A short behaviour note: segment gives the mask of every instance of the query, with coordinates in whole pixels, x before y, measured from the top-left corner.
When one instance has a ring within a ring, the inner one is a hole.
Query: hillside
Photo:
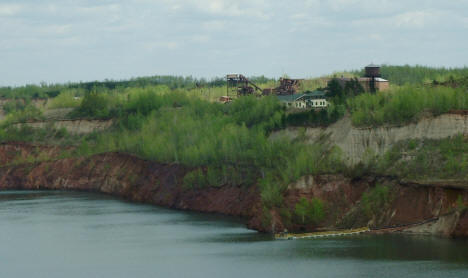
[[[275,232],[284,230],[297,231],[368,226],[375,229],[411,225],[412,232],[429,232],[446,235],[466,235],[468,195],[468,93],[466,87],[442,83],[423,87],[414,79],[414,84],[396,86],[389,91],[373,93],[346,91],[329,98],[330,105],[327,109],[293,114],[288,112],[275,96],[244,96],[224,105],[215,100],[227,90],[220,80],[205,83],[190,79],[166,78],[175,84],[159,84],[163,79],[151,78],[118,83],[106,82],[83,85],[70,84],[49,86],[4,89],[6,99],[2,100],[3,117],[0,130],[2,178],[0,188],[35,188],[88,190],[106,192],[134,200],[183,209],[224,213],[248,218],[251,227],[261,231]],[[427,221],[438,227],[417,229],[413,225]],[[412,211],[409,197],[419,200],[417,211]],[[56,96],[44,97],[48,89],[58,89]],[[261,79],[256,81],[266,86],[275,80]],[[462,69],[443,73],[464,73]]]

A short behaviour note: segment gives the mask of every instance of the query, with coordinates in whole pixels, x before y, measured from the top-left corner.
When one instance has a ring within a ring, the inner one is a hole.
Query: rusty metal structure
[[[229,74],[226,76],[227,84],[227,96],[231,97],[234,96],[242,96],[254,94],[257,91],[261,93],[262,91],[260,87],[259,87],[244,76],[241,74]]]
[[[296,94],[299,89],[300,84],[302,80],[303,79],[298,79],[280,78],[280,83],[278,87],[274,88],[268,88],[263,90],[262,95],[291,95]]]
[[[226,74],[227,86],[227,96],[229,97],[251,95],[257,92],[261,93],[261,95],[291,95],[296,94],[299,89],[300,84],[303,79],[298,79],[280,78],[279,82],[280,82],[279,86],[275,88],[268,88],[263,90],[258,86],[252,82],[242,74]]]
[[[291,95],[296,94],[299,88],[299,86],[302,80],[300,79],[298,79],[280,78],[280,86],[274,89],[277,95]]]

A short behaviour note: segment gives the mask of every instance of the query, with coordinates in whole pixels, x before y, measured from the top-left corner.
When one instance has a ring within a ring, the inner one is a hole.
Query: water
[[[64,192],[0,192],[0,277],[45,277],[49,278],[102,277],[116,278],[163,277],[338,277],[468,277],[468,241],[423,237],[395,235],[381,236],[354,236],[343,238],[279,241],[246,229],[241,221],[220,216],[174,211],[141,204],[132,204],[101,195]]]

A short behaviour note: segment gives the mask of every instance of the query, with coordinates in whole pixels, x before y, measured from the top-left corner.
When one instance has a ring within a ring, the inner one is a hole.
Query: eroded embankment
[[[464,113],[453,113],[449,114],[445,114],[435,117],[430,117],[424,118],[415,123],[402,126],[389,126],[366,128],[361,128],[353,127],[349,117],[345,117],[337,122],[325,128],[307,128],[304,133],[311,142],[315,142],[321,139],[326,138],[331,145],[337,145],[344,153],[345,158],[348,164],[355,164],[359,162],[364,158],[367,151],[371,150],[377,154],[382,154],[389,150],[394,144],[403,140],[416,139],[442,139],[460,134],[468,134],[468,114]],[[284,135],[295,138],[300,134],[301,128],[290,128],[274,133],[273,137]]]
[[[460,204],[468,204],[468,184],[455,186],[439,184],[423,184],[403,183],[396,179],[385,177],[369,177],[357,179],[352,179],[337,175],[323,175],[315,177],[305,177],[295,183],[290,185],[285,195],[285,203],[293,210],[296,203],[303,197],[308,199],[315,197],[324,201],[326,205],[327,217],[322,226],[333,228],[356,228],[368,226],[375,230],[379,229],[383,232],[391,232],[396,231],[400,232],[468,237],[468,214],[466,209],[460,208]],[[386,186],[389,190],[385,196],[380,198],[380,203],[371,204],[377,200],[369,200],[370,210],[364,208],[362,198],[363,194],[373,190],[376,185]],[[310,227],[297,225],[292,225],[293,230],[310,229]],[[282,226],[278,229],[288,228]]]
[[[251,220],[256,213],[256,207],[259,203],[259,194],[254,187],[227,187],[195,189],[185,189],[182,184],[183,178],[189,169],[176,164],[164,164],[143,160],[130,155],[119,153],[109,153],[96,155],[88,158],[74,158],[54,159],[61,151],[54,147],[36,147],[24,144],[2,144],[0,148],[0,163],[7,166],[0,167],[0,190],[11,189],[49,189],[93,191],[107,193],[134,201],[154,204],[172,208],[192,210],[204,212],[211,212],[244,217]],[[50,161],[23,163],[32,153],[46,158]],[[15,161],[20,161],[21,163],[8,164]],[[254,227],[259,224],[251,223],[250,225]]]
[[[310,230],[317,227],[340,228],[359,227],[369,225],[374,228],[391,227],[412,224],[432,220],[424,226],[420,225],[401,229],[409,232],[426,233],[450,236],[468,236],[468,214],[456,209],[458,199],[468,203],[468,191],[463,188],[454,188],[438,185],[404,185],[395,180],[384,178],[351,179],[338,175],[308,176],[290,185],[284,194],[284,207],[267,210],[263,208],[259,191],[256,186],[247,186],[235,187],[231,186],[196,188],[183,188],[183,178],[190,169],[176,164],[164,164],[143,160],[130,155],[119,153],[109,153],[96,155],[86,158],[59,158],[61,150],[55,147],[34,146],[17,143],[0,145],[0,190],[13,189],[42,189],[79,190],[101,192],[110,194],[134,201],[154,204],[171,208],[223,214],[244,217],[247,221],[249,227],[260,231],[275,232],[282,231],[286,228],[290,231]],[[303,197],[308,198],[316,197],[324,201],[326,208],[326,219],[317,225],[301,225],[294,221],[295,204]],[[359,208],[363,193],[371,190],[377,184],[387,184],[391,189],[391,197],[381,210],[370,217]],[[39,157],[45,161],[35,161],[27,157]]]
[[[89,134],[89,133],[103,131],[107,129],[112,126],[113,122],[112,120],[98,120],[76,119],[75,120],[69,119],[64,119],[60,120],[56,120],[44,121],[21,123],[11,125],[18,128],[25,126],[35,129],[53,128],[58,129],[66,129],[69,133],[78,135]]]

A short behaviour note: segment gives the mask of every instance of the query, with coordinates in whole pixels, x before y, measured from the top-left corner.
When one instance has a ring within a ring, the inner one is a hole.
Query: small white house
[[[308,92],[304,94],[285,95],[281,95],[277,96],[280,101],[289,109],[309,109],[307,108],[320,109],[328,107],[328,101],[326,100],[325,93],[320,91],[315,91],[313,92]]]

